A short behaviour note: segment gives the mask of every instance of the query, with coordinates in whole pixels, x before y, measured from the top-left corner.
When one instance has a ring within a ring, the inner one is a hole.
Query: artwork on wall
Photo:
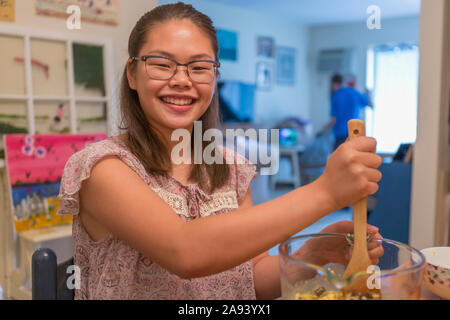
[[[258,57],[274,58],[275,54],[275,42],[273,38],[265,36],[258,36],[257,41],[257,53]]]
[[[218,29],[217,32],[217,36],[219,44],[219,60],[237,61],[237,56],[238,34],[233,31]]]
[[[118,25],[118,0],[36,0],[35,3],[37,15],[42,15],[56,17],[66,18],[70,15],[66,11],[68,6],[73,5],[78,5],[81,10],[81,21],[115,26]]]
[[[269,90],[272,88],[273,78],[273,64],[269,62],[258,62],[256,68],[256,81],[257,89],[260,90]]]
[[[74,43],[73,48],[74,70],[75,84],[84,86],[85,89],[96,90],[100,92],[101,96],[105,96],[104,70],[103,61],[103,48],[100,46],[96,46]]]
[[[17,134],[15,135],[5,135],[4,140],[6,155],[6,166],[14,215],[14,223],[16,232],[68,223],[72,222],[72,217],[56,215],[59,205],[58,197],[63,169],[69,157],[89,144],[106,138],[106,134],[77,134],[31,135]]]
[[[15,21],[15,0],[0,0],[0,21],[4,21],[13,22]]]
[[[282,85],[286,85],[293,86],[295,83],[295,56],[296,52],[295,48],[285,47],[277,47],[277,83]]]

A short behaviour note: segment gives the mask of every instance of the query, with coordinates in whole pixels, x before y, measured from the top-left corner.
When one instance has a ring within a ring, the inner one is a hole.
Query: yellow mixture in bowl
[[[316,289],[311,293],[296,293],[294,299],[297,300],[380,300],[381,296],[377,293],[370,293],[370,292],[363,294],[355,292],[345,294],[340,291],[328,291],[322,287]]]

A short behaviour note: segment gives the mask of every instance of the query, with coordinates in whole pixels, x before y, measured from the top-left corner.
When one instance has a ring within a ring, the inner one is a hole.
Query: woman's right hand
[[[382,164],[382,160],[380,156],[376,155],[376,140],[368,137],[357,137],[340,145],[331,155],[329,159],[323,174],[316,182],[325,192],[330,200],[331,206],[337,210],[352,205],[361,199],[375,193],[378,189],[378,182],[381,180],[382,174],[377,168]]]

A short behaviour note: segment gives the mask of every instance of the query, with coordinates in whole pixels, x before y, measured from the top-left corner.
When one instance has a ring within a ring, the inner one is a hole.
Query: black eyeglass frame
[[[220,67],[220,62],[213,60],[194,60],[189,62],[185,64],[180,63],[177,61],[169,57],[156,55],[144,55],[146,56],[136,57],[131,57],[132,61],[141,61],[146,62],[147,59],[152,58],[161,58],[166,59],[175,63],[176,67],[172,75],[172,76],[167,79],[156,79],[152,78],[147,74],[151,79],[157,80],[161,80],[165,81],[170,79],[176,74],[178,66],[185,66],[186,68],[186,72],[189,78],[193,81],[198,83],[197,81],[193,80],[189,74],[189,70],[188,66],[193,63],[200,62],[209,62],[213,64],[214,68],[214,73],[217,74],[217,72]]]

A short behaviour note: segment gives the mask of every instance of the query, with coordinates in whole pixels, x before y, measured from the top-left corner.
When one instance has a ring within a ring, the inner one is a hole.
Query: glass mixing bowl
[[[282,299],[289,300],[340,300],[344,299],[361,300],[381,299],[386,300],[398,300],[419,299],[425,265],[425,257],[421,252],[407,245],[388,239],[376,239],[370,240],[380,242],[384,251],[377,264],[368,268],[368,270],[356,273],[344,279],[343,275],[351,256],[352,244],[352,235],[344,234],[318,233],[292,237],[281,243],[279,247],[279,252]],[[366,283],[369,289],[379,289],[370,293],[355,292],[343,296],[341,289],[362,276],[368,277]]]

